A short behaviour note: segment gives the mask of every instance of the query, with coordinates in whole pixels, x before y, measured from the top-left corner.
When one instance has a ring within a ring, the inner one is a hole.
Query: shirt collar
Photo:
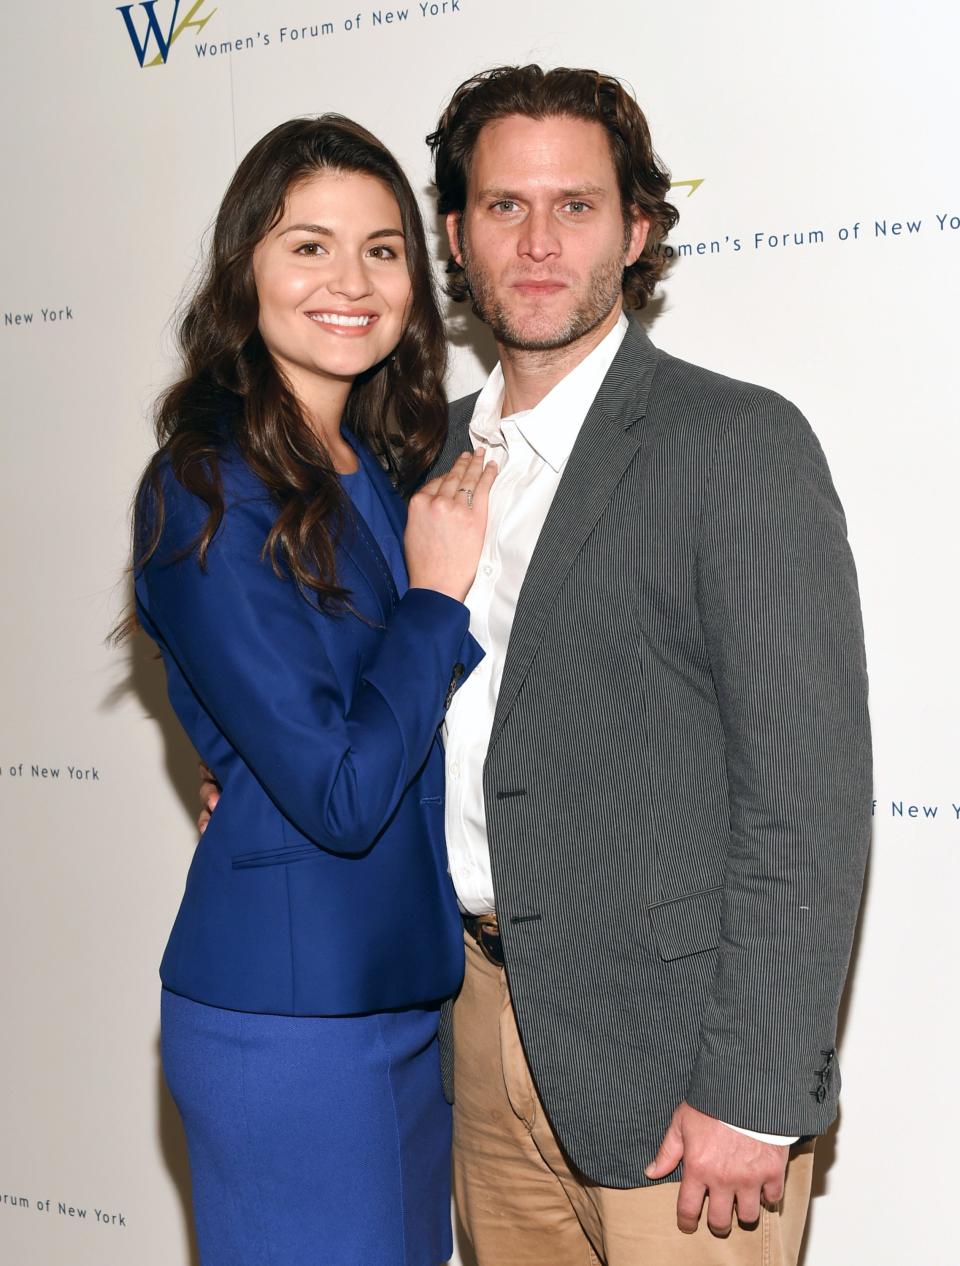
[[[510,416],[526,441],[553,470],[559,473],[567,461],[587,413],[618,351],[629,326],[626,315],[621,313],[618,321],[597,346],[532,409]],[[473,445],[504,445],[501,414],[504,394],[504,380],[499,362],[490,375],[477,400],[469,428]]]

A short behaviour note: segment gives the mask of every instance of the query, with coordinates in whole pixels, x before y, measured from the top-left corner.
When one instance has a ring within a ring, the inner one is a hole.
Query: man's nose
[[[551,212],[545,210],[532,210],[524,222],[518,242],[518,252],[537,262],[541,262],[560,253],[560,243]]]

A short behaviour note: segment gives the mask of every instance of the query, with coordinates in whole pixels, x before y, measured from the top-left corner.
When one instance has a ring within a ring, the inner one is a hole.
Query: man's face
[[[514,114],[482,128],[473,155],[462,225],[458,213],[447,215],[451,254],[465,269],[477,310],[502,345],[524,350],[545,350],[565,347],[594,329],[622,303],[622,271],[641,255],[650,223],[640,216],[625,225],[616,173],[606,130],[601,124],[563,115],[537,120]]]

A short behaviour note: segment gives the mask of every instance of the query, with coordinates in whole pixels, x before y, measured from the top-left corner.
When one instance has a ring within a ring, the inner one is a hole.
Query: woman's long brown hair
[[[161,467],[168,460],[173,477],[208,506],[208,515],[194,546],[201,567],[226,510],[218,458],[226,439],[231,439],[274,499],[278,511],[264,548],[279,576],[285,572],[324,609],[339,609],[348,598],[335,573],[335,543],[346,501],[329,456],[306,422],[297,399],[266,348],[258,331],[259,308],[252,263],[254,248],[281,218],[287,193],[295,183],[319,171],[356,172],[379,178],[395,195],[400,211],[413,294],[407,321],[396,351],[355,381],[342,419],[384,463],[401,492],[413,489],[440,452],[447,427],[445,390],[446,345],[420,213],[413,191],[394,157],[370,132],[341,115],[287,121],[263,137],[242,160],[219,209],[205,271],[178,327],[183,372],[156,402],[155,431],[159,447],[142,476],[135,503],[145,532],[134,544],[134,567],[143,566],[158,546],[165,523]],[[132,616],[117,629],[120,638],[136,624]]]

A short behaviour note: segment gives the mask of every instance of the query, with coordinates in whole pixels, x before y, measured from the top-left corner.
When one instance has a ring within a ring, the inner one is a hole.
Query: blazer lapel
[[[564,579],[603,513],[613,493],[642,446],[637,423],[645,416],[647,397],[659,354],[639,327],[633,321],[580,430],[539,537],[518,598],[490,739],[492,749],[530,668]]]
[[[366,447],[353,439],[358,457],[369,477],[399,541],[403,541],[406,524],[406,507],[404,501],[391,482],[388,475],[377,459]]]
[[[448,416],[448,431],[444,446],[437,460],[427,475],[427,479],[445,475],[449,472],[460,453],[472,447],[469,435],[469,426],[480,392],[477,391],[450,404]]]
[[[381,621],[385,622],[398,600],[398,595],[389,572],[389,567],[361,514],[354,509],[350,520],[345,526],[343,535],[337,544],[338,551],[346,555],[357,575],[362,578],[376,603],[377,613]]]
[[[384,622],[400,599],[388,563],[362,514],[354,508],[351,521],[347,523],[338,547],[349,558],[355,569],[363,578],[376,601],[380,618]],[[402,501],[394,492],[387,476],[374,457],[352,432],[343,427],[344,436],[356,453],[399,539],[403,539],[405,512]]]

